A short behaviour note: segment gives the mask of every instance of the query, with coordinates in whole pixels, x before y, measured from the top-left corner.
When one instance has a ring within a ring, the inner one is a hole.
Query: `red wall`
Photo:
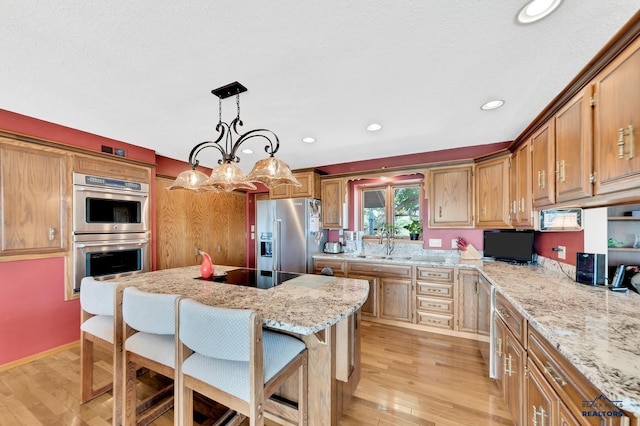
[[[558,260],[557,252],[552,251],[552,248],[562,245],[566,247],[566,259],[559,260],[562,262],[567,264],[576,265],[576,252],[584,252],[584,231],[577,232],[540,232],[535,234],[535,248],[538,255],[551,259]]]
[[[45,259],[10,262],[0,262],[0,365],[63,345],[79,339],[80,313],[79,300],[64,301],[64,258]]]

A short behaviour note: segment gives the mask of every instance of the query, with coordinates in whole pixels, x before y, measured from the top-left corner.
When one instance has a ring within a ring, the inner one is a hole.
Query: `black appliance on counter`
[[[534,246],[534,231],[530,230],[484,230],[484,240],[483,253],[484,257],[494,258],[498,260],[514,263],[525,264],[536,263],[537,257]]]
[[[301,276],[304,274],[267,270],[263,270],[248,268],[240,268],[228,271],[224,275],[211,277],[210,279],[196,278],[201,280],[212,281],[261,289],[267,289],[281,284],[291,279]]]
[[[605,277],[605,270],[606,266],[605,255],[603,254],[584,253],[578,252],[576,258],[576,276],[575,281],[580,283],[592,285],[602,285],[606,284]]]

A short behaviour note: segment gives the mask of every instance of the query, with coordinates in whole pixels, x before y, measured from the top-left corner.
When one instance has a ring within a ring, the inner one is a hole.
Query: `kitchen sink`
[[[361,258],[368,259],[389,260],[411,260],[412,258],[413,257],[407,256],[394,256],[388,255],[390,256],[380,255],[359,255],[356,257]]]

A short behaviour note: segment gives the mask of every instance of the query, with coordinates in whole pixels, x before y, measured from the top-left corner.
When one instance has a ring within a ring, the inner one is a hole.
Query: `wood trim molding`
[[[6,371],[13,368],[27,364],[36,360],[38,360],[57,353],[65,351],[75,346],[79,345],[80,340],[78,340],[55,348],[22,358],[15,361],[10,362],[6,364],[0,365],[0,372]]]

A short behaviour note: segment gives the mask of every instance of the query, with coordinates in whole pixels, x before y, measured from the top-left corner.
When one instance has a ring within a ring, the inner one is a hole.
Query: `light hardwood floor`
[[[446,426],[513,425],[505,404],[492,380],[487,378],[477,342],[362,322],[362,372],[360,384],[340,423],[341,426],[364,425],[441,425]],[[13,369],[0,372],[0,425],[61,425],[111,425],[112,400],[109,393],[83,405],[79,405],[79,345]],[[111,367],[106,354],[98,367],[97,380],[108,381]],[[173,424],[173,412],[169,411],[152,424],[158,426],[169,426]]]

